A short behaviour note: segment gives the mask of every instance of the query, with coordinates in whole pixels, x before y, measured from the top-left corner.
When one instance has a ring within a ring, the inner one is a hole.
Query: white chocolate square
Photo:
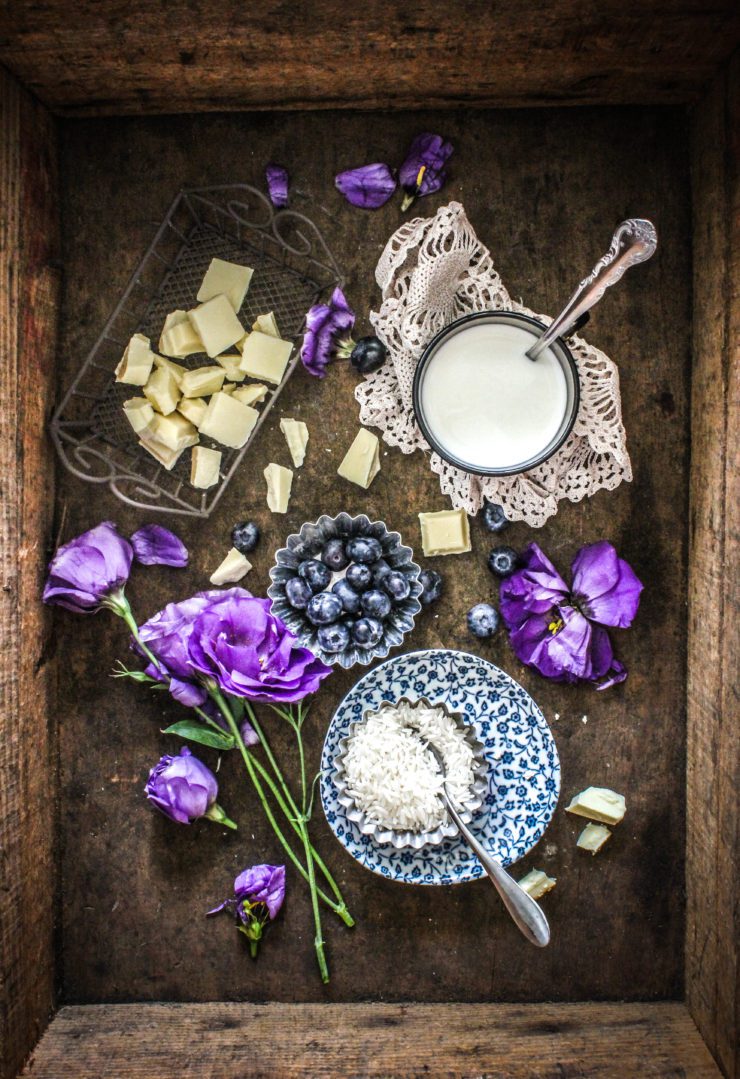
[[[155,414],[151,404],[145,397],[139,397],[130,399],[124,402],[123,407],[125,416],[135,433],[139,434],[147,429],[154,418]]]
[[[271,462],[264,470],[264,474],[267,484],[267,503],[270,510],[275,513],[286,513],[288,507],[292,485],[293,473],[289,468]]]
[[[149,440],[141,437],[138,443],[168,471],[172,470],[184,451],[172,451],[160,443]]]
[[[250,383],[236,389],[233,393],[234,398],[247,405],[263,402],[268,392],[268,387],[263,384],[255,383]]]
[[[254,271],[249,267],[233,263],[217,258],[213,258],[201,284],[196,297],[199,303],[203,303],[220,294],[225,295],[234,312],[238,312],[242,305]]]
[[[177,310],[167,315],[159,341],[159,351],[167,356],[180,358],[204,351],[204,346],[186,311]]]
[[[556,884],[556,879],[548,876],[544,871],[533,869],[518,882],[520,887],[530,895],[535,900],[539,899],[554,888]]]
[[[155,415],[147,431],[147,440],[164,445],[167,449],[177,452],[195,445],[199,440],[197,428],[177,410],[166,416]]]
[[[177,406],[177,411],[188,419],[195,427],[199,427],[207,410],[207,402],[201,398],[188,398],[182,397]]]
[[[233,382],[243,382],[245,375],[240,366],[242,357],[238,352],[234,354],[223,354],[216,357],[216,362],[223,367],[227,378]]]
[[[235,344],[244,335],[244,330],[236,316],[232,307],[226,296],[219,294],[187,313],[203,344],[208,357],[213,358]]]
[[[176,363],[172,360],[156,354],[154,356],[154,365],[158,368],[166,368],[173,376],[179,389],[181,385],[182,379],[186,371],[185,367]]]
[[[379,453],[379,442],[377,436],[366,428],[361,428],[338,468],[337,474],[364,489],[368,489],[373,480],[380,470]]]
[[[201,489],[207,489],[213,486],[218,482],[222,457],[222,451],[198,445],[193,448],[191,456],[191,466],[190,483],[195,487]]]
[[[234,583],[242,579],[252,567],[250,563],[243,553],[232,547],[220,564],[210,577],[210,583],[217,586]]]
[[[468,516],[463,509],[418,514],[421,530],[423,552],[427,557],[469,552],[471,547]]]
[[[285,437],[294,467],[299,467],[304,463],[306,447],[309,437],[308,429],[305,422],[285,417],[280,420],[280,428]]]
[[[279,385],[284,375],[293,348],[292,343],[258,331],[254,331],[247,336],[244,344],[242,354],[241,370],[247,375]]]
[[[170,370],[165,367],[157,367],[150,377],[143,390],[144,394],[154,408],[161,414],[166,416],[175,411],[180,398],[180,394],[176,379]]]
[[[589,787],[575,796],[565,811],[602,823],[614,825],[620,822],[625,815],[626,805],[624,796],[607,788]]]
[[[253,324],[252,329],[262,333],[279,339],[281,337],[273,311],[266,314],[259,315]]]
[[[212,438],[231,448],[241,448],[247,441],[259,417],[259,412],[237,400],[233,396],[219,392],[211,397],[199,428],[201,435]]]
[[[122,357],[115,370],[116,382],[138,386],[144,386],[150,376],[154,360],[154,355],[150,347],[149,339],[138,332],[132,336],[125,349]]]
[[[222,387],[226,373],[222,367],[216,366],[207,366],[184,371],[180,387],[184,398],[206,397],[219,391]]]
[[[578,837],[577,844],[577,848],[590,851],[592,855],[596,855],[611,837],[612,833],[604,824],[597,824],[589,822]]]

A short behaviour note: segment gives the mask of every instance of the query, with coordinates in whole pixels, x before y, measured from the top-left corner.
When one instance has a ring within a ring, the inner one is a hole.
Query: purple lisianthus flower
[[[289,178],[287,170],[280,166],[273,164],[266,165],[266,180],[270,199],[274,207],[285,207],[288,203],[288,188]]]
[[[630,627],[638,609],[643,586],[630,566],[623,559],[619,558],[615,549],[610,543],[604,541],[582,547],[572,564],[573,575],[572,596],[588,619],[603,625],[624,628]]]
[[[568,587],[553,565],[536,543],[531,543],[522,554],[522,568],[503,580],[500,589],[500,605],[501,613],[508,625],[518,625],[531,614],[545,614],[557,603],[565,599],[568,594]]]
[[[189,554],[183,542],[169,530],[158,524],[151,524],[143,527],[135,532],[131,537],[131,542],[136,560],[140,563],[146,565],[166,565],[180,568],[188,566]]]
[[[252,957],[256,958],[258,947],[263,934],[263,929],[267,922],[274,920],[282,906],[285,895],[285,865],[277,866],[261,864],[246,869],[235,878],[234,885],[234,897],[226,900],[206,914],[213,915],[226,908],[232,909],[236,915],[238,928],[249,940]]]
[[[306,328],[300,354],[305,368],[312,374],[320,378],[324,377],[327,366],[340,345],[342,337],[349,334],[354,326],[355,315],[349,306],[341,288],[337,286],[334,290],[328,304],[320,304],[312,306],[306,316]]]
[[[350,203],[357,207],[367,209],[376,209],[385,204],[392,196],[397,186],[397,182],[388,165],[383,163],[375,163],[341,172],[335,176],[335,185]]]
[[[57,605],[78,613],[93,613],[105,605],[117,609],[116,594],[122,590],[128,580],[134,552],[130,543],[121,536],[113,522],[104,522],[59,547],[50,564],[48,577],[43,592],[43,601],[48,604]]]
[[[217,805],[218,786],[216,778],[208,767],[183,746],[178,756],[164,755],[150,772],[145,789],[146,795],[153,805],[172,820],[187,825],[198,818],[206,817],[231,827],[236,827]]]
[[[421,133],[415,138],[399,171],[399,180],[405,192],[402,210],[406,210],[416,197],[423,196],[436,192],[442,187],[446,179],[445,165],[453,150],[452,144],[444,140],[441,136],[431,133]]]

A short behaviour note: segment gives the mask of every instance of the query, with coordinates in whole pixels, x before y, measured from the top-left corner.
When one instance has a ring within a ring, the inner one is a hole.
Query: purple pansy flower
[[[366,209],[376,209],[385,204],[391,197],[396,189],[397,183],[388,165],[383,163],[375,163],[344,171],[336,175],[335,184],[338,189],[353,206]]]
[[[524,553],[522,568],[503,581],[500,590],[500,607],[513,649],[521,662],[536,669],[547,678],[566,682],[591,681],[601,690],[625,680],[628,670],[614,657],[610,638],[604,626],[629,627],[637,611],[642,585],[629,565],[619,558],[611,543],[601,542],[581,548],[573,563],[573,584],[570,590],[536,543],[531,544]]]
[[[180,568],[188,566],[189,554],[183,542],[169,530],[158,524],[151,524],[143,527],[135,532],[131,537],[131,542],[136,560],[140,563],[146,565],[166,565]]]
[[[92,613],[104,606],[116,607],[115,593],[123,588],[129,577],[133,554],[132,545],[121,536],[112,522],[104,522],[71,540],[58,549],[49,566],[49,573],[43,592],[43,601],[48,604],[58,605],[78,613]]]
[[[317,690],[322,680],[331,673],[331,668],[322,663],[309,649],[300,646],[296,638],[279,618],[271,613],[271,602],[266,599],[235,595],[232,589],[219,601],[211,602],[196,618],[188,638],[188,659],[192,669],[215,681],[222,692],[246,699],[280,703],[297,702]]]
[[[234,882],[234,897],[226,900],[206,914],[213,915],[226,908],[232,909],[237,917],[238,928],[249,939],[251,955],[256,958],[259,941],[263,934],[263,929],[267,922],[274,920],[282,906],[285,895],[285,865],[276,866],[265,864],[260,864],[248,868],[238,875]]]
[[[444,140],[441,136],[431,133],[421,133],[414,139],[407,156],[399,171],[399,180],[406,194],[402,204],[402,210],[407,210],[416,197],[434,193],[442,187],[446,179],[444,167],[453,150],[452,144]]]
[[[320,378],[324,377],[326,368],[341,343],[341,337],[350,333],[354,325],[355,315],[349,306],[341,288],[337,286],[333,291],[329,304],[320,304],[312,306],[306,315],[306,328],[300,354],[305,368],[312,374]]]
[[[153,805],[172,820],[179,823],[188,824],[197,819],[205,817],[233,828],[237,827],[224,813],[217,804],[218,786],[216,778],[208,767],[183,746],[178,756],[164,755],[150,772],[145,789],[146,795]]]
[[[287,170],[280,166],[273,164],[266,165],[266,180],[270,199],[274,207],[285,207],[288,203],[288,188],[289,178]]]

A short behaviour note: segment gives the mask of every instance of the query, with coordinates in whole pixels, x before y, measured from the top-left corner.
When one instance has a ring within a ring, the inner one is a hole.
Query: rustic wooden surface
[[[740,882],[737,856],[740,831],[737,791],[740,780],[740,728],[738,702],[738,657],[740,653],[739,587],[740,477],[740,113],[740,63],[736,64],[717,81],[692,118],[692,160],[694,164],[694,356],[692,394],[691,543],[689,596],[687,908],[687,999],[698,1025],[728,1075],[740,1075],[740,910],[737,899]]]
[[[237,0],[169,0],[164,4],[141,0],[75,0],[13,0],[0,14],[0,60],[57,112],[81,115],[209,111],[214,109],[395,107],[400,108],[494,105],[673,103],[695,97],[740,39],[740,19],[733,0],[688,5],[681,0],[652,0],[635,5],[613,0],[592,5],[572,0],[509,0],[504,4],[485,4],[472,0],[446,5],[427,0],[406,4],[369,0],[354,10],[338,0],[286,5],[276,0],[245,5]]]
[[[197,1075],[198,1079],[242,1079],[273,1076],[289,1079],[352,1076],[435,1076],[510,1079],[656,1079],[718,1079],[719,1073],[683,1004],[675,1003],[638,1004],[502,1005],[269,1005],[261,1007],[233,1004],[187,1005],[117,1005],[62,1008],[23,1073],[34,1079],[57,1079],[74,1071],[75,1079],[100,1079],[111,1075],[110,1061],[125,1061],[126,1079],[170,1079],[176,1075]]]
[[[53,1001],[53,934],[55,899],[53,835],[56,803],[55,713],[52,707],[50,620],[37,601],[53,513],[53,460],[44,432],[53,396],[59,274],[58,269],[57,165],[55,135],[50,117],[8,74],[0,71],[0,478],[0,621],[0,827],[0,1074],[14,1075],[48,1021]]]
[[[359,924],[354,932],[325,919],[333,981],[325,990],[316,978],[306,891],[289,873],[289,898],[255,966],[226,915],[206,922],[204,912],[229,893],[234,874],[246,864],[281,856],[232,758],[221,765],[222,801],[241,828],[228,834],[207,823],[178,827],[150,810],[141,793],[149,765],[178,744],[157,731],[183,714],[174,704],[106,676],[126,646],[120,624],[105,615],[84,619],[60,611],[56,623],[60,678],[63,994],[67,1002],[154,1000],[346,1001],[363,999],[447,1001],[677,998],[683,991],[687,400],[690,338],[689,199],[685,127],[680,111],[627,109],[480,113],[245,115],[65,123],[62,127],[65,295],[59,377],[65,387],[93,341],[177,187],[183,185],[261,180],[265,161],[286,162],[347,272],[347,292],[367,333],[366,313],[379,300],[372,273],[384,243],[401,220],[396,200],[374,214],[352,209],[333,189],[332,176],[342,166],[386,158],[398,160],[416,131],[440,128],[457,146],[449,186],[418,206],[426,215],[450,198],[461,198],[511,292],[537,309],[552,312],[605,248],[616,221],[630,213],[654,217],[662,242],[660,254],[611,292],[593,319],[590,338],[619,361],[635,482],[578,505],[568,505],[539,533],[515,524],[505,536],[517,548],[536,538],[565,571],[580,544],[610,537],[646,583],[642,610],[632,631],[614,634],[617,651],[632,671],[626,684],[605,693],[549,685],[517,664],[503,636],[479,645],[465,632],[465,611],[494,592],[484,561],[492,540],[475,521],[471,555],[428,561],[446,576],[446,597],[421,619],[406,647],[447,646],[480,651],[526,685],[551,719],[563,766],[562,803],[544,840],[519,868],[540,867],[558,878],[557,888],[544,902],[553,927],[553,945],[536,956],[515,932],[488,882],[431,890],[389,884],[353,863],[329,832],[319,810],[314,826],[319,846],[335,869]],[[169,520],[192,548],[191,569],[139,569],[129,591],[139,618],[202,587],[225,551],[233,521],[252,516],[264,531],[247,585],[258,594],[266,588],[273,550],[304,521],[344,509],[383,518],[420,552],[417,513],[447,505],[421,455],[382,454],[382,472],[367,493],[336,478],[335,471],[358,426],[350,367],[337,364],[322,383],[297,371],[277,413],[207,525]],[[574,849],[581,826],[561,806],[587,784],[610,785],[627,795],[628,816],[597,859]],[[104,518],[115,519],[126,532],[148,519],[101,490],[64,475],[57,500],[64,540]],[[272,516],[265,508],[262,469],[269,460],[288,463],[278,412],[306,419],[312,438],[287,516]],[[310,768],[317,764],[323,735],[334,707],[362,671],[332,675],[315,705],[308,726]],[[269,720],[277,749],[290,760],[287,734]]]

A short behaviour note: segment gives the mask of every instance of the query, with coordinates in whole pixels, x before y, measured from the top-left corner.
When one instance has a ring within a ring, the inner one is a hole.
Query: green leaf
[[[188,720],[184,720],[175,723],[161,732],[165,734],[174,734],[194,742],[225,751],[232,749],[235,743],[232,735],[209,728],[199,723]]]

